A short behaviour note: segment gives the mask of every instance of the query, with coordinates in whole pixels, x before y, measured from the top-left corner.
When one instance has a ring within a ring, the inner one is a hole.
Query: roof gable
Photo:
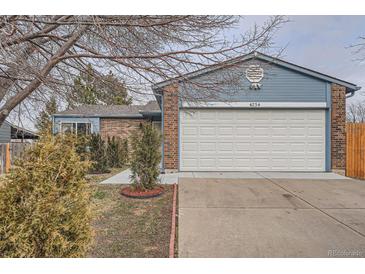
[[[172,83],[176,81],[183,81],[186,79],[191,79],[202,76],[202,75],[229,67],[239,63],[248,61],[252,59],[256,59],[268,62],[271,64],[281,66],[299,73],[301,73],[326,82],[338,84],[345,87],[347,92],[354,92],[360,89],[357,85],[322,73],[288,62],[278,58],[267,55],[257,52],[252,52],[252,53],[232,59],[210,67],[201,69],[184,75],[184,76],[164,81],[156,84],[152,86],[152,90],[158,91]]]

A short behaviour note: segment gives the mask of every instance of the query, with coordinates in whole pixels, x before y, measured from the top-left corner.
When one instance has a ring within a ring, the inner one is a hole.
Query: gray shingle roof
[[[144,105],[132,105],[128,106],[124,105],[82,105],[77,107],[73,109],[67,110],[54,114],[54,116],[76,116],[99,117],[142,117],[142,112],[160,112],[160,109],[156,101],[151,101]]]

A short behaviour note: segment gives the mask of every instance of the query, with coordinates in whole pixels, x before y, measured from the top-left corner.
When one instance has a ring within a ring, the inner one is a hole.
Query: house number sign
[[[250,88],[255,90],[260,89],[262,84],[259,82],[263,79],[264,75],[264,71],[263,68],[258,65],[251,65],[246,69],[245,74],[245,75],[248,81],[251,83]]]

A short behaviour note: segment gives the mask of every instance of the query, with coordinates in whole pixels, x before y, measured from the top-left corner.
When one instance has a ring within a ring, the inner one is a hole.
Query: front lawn
[[[168,257],[169,253],[169,244],[171,223],[172,201],[173,187],[169,185],[165,185],[165,193],[160,197],[149,199],[131,199],[120,195],[119,191],[122,185],[101,185],[96,183],[111,176],[110,175],[92,175],[92,184],[93,194],[92,198],[93,206],[93,211],[95,215],[93,225],[95,232],[94,243],[87,257]]]

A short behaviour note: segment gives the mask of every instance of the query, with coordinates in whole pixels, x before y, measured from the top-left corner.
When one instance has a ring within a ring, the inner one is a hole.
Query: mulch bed
[[[151,198],[159,196],[164,193],[164,188],[161,186],[155,187],[154,189],[150,190],[143,190],[133,189],[133,188],[129,186],[121,189],[121,194],[127,197],[131,198],[144,199]]]

